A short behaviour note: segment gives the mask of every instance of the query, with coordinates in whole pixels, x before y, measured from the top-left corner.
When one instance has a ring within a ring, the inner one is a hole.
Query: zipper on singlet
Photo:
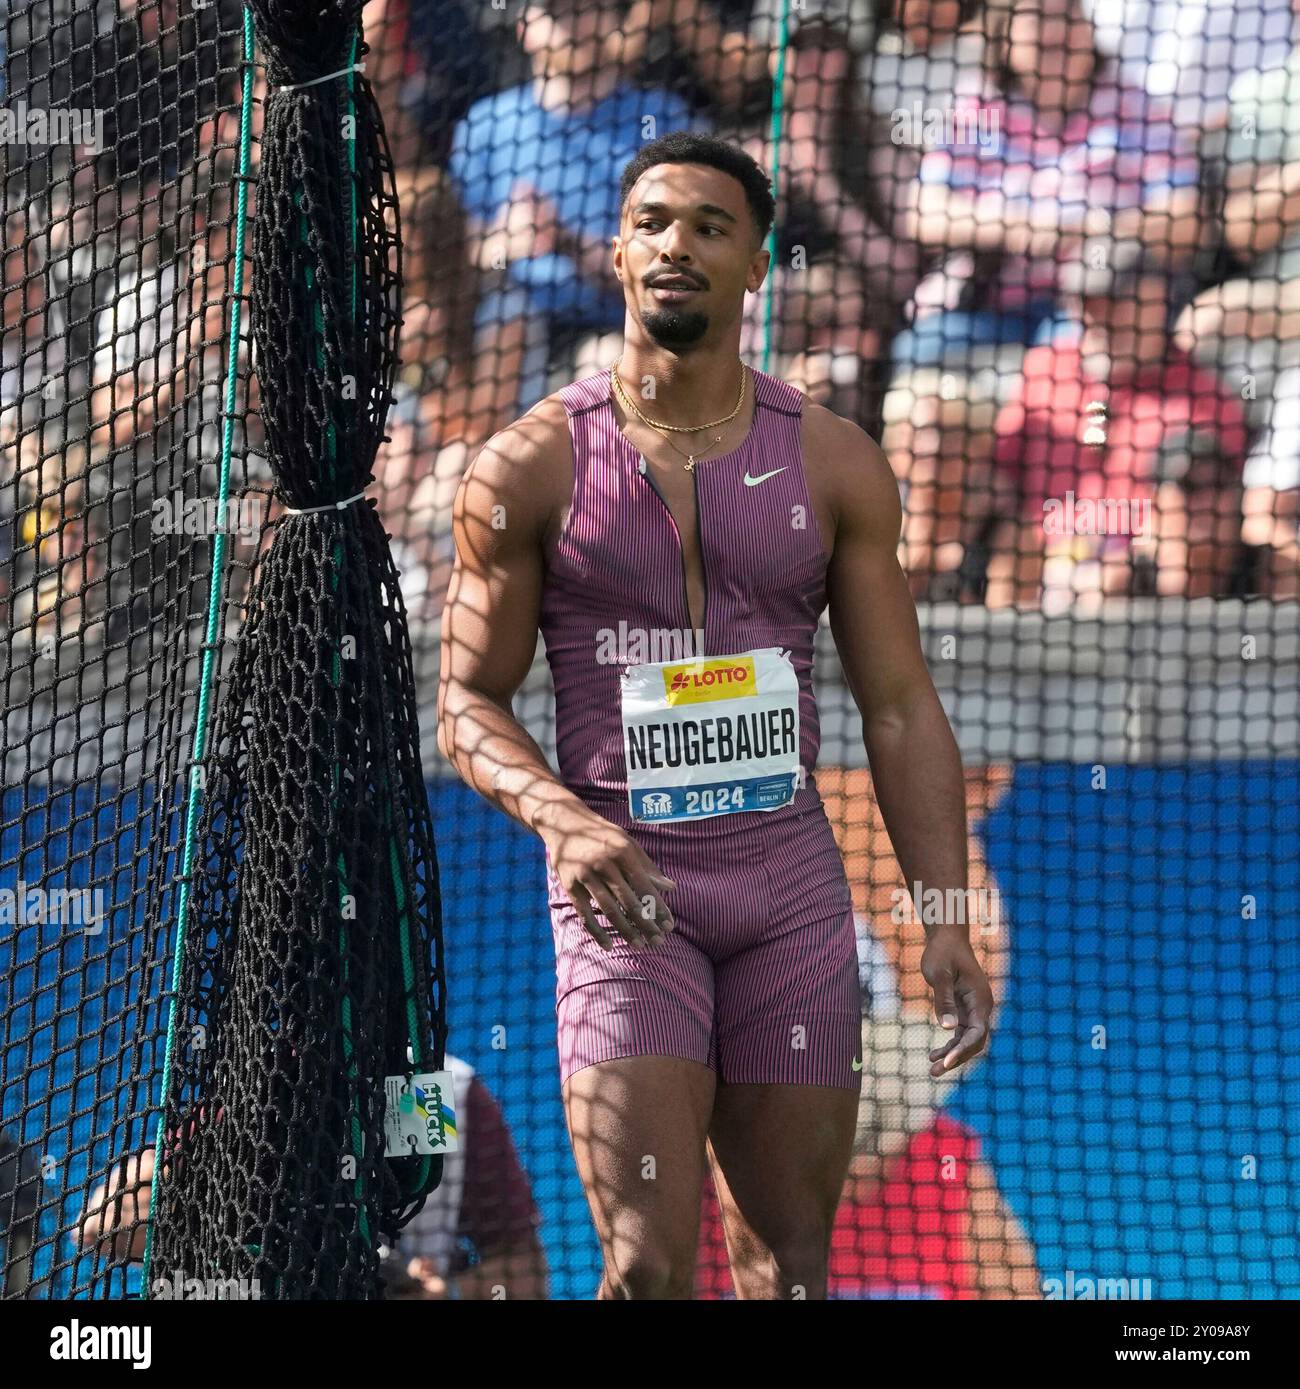
[[[707,609],[709,589],[707,577],[707,571],[702,534],[702,526],[697,477],[696,472],[691,472],[696,514],[697,544],[701,567],[703,594],[703,606],[700,644],[702,649],[695,654],[702,658],[705,654],[707,624]],[[682,557],[684,596],[688,622],[690,624],[689,597],[689,589],[686,582],[684,555],[683,549]]]
[[[689,601],[689,585],[685,562],[685,553],[677,523],[666,500],[652,476],[649,463],[639,454],[639,462],[645,466],[639,470],[661,502],[677,536],[683,584],[683,602],[687,620],[686,627],[694,643],[694,633]],[[707,622],[708,584],[702,537],[700,509],[697,479],[693,471],[691,474],[696,513],[697,543],[700,555],[704,596],[700,642],[701,649],[694,654],[699,658],[705,654]]]

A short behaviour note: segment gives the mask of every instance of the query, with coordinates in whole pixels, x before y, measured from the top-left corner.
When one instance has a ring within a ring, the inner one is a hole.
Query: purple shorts
[[[720,816],[698,824],[637,826],[632,834],[658,868],[678,885],[665,894],[676,926],[661,947],[634,950],[596,913],[615,944],[606,952],[593,940],[547,861],[548,894],[557,961],[557,1012],[561,1080],[597,1062],[637,1055],[668,1055],[709,1065],[725,1083],[804,1084],[860,1089],[860,1007],[854,922],[849,886],[830,823],[815,792],[799,809]]]

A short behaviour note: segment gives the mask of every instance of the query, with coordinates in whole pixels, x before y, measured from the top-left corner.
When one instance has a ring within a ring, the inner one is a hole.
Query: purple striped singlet
[[[752,371],[756,402],[748,437],[731,453],[701,460],[693,472],[705,597],[702,653],[706,658],[774,646],[787,650],[798,679],[799,759],[805,782],[784,807],[657,824],[634,821],[629,810],[620,701],[621,664],[607,655],[633,633],[687,632],[691,627],[682,550],[673,518],[636,449],[618,428],[607,370],[562,390],[574,454],[571,505],[560,534],[548,548],[539,622],[555,687],[557,756],[562,782],[596,812],[629,833],[677,887],[666,895],[676,926],[662,948],[635,951],[609,928],[615,947],[606,952],[593,941],[547,860],[548,894],[557,959],[557,1008],[562,1079],[600,1061],[645,1054],[674,1056],[712,1066],[725,1083],[797,1083],[859,1088],[860,1012],[852,905],[842,860],[813,776],[820,738],[812,678],[814,636],[826,601],[827,562],[801,458],[802,393],[766,373]]]

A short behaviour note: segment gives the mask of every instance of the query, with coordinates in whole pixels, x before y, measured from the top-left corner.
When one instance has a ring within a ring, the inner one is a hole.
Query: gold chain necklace
[[[683,453],[668,436],[669,432],[697,433],[729,423],[739,414],[745,399],[748,372],[742,363],[742,377],[740,391],[736,406],[730,414],[724,418],[701,426],[672,426],[651,420],[642,413],[627,393],[618,374],[618,368],[621,363],[621,357],[610,369],[612,384],[622,403],[645,425],[664,434],[667,442],[679,453],[688,458],[683,468],[689,473],[693,473],[698,456],[695,452]],[[722,435],[715,436],[714,443],[721,442]]]

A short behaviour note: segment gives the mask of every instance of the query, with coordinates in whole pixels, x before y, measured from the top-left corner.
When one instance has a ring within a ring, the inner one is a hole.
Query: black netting
[[[244,10],[228,0],[3,0],[3,362],[0,368],[0,585],[5,773],[0,861],[0,1236],[8,1296],[139,1292],[151,1186],[158,1192],[148,1278],[224,1280],[276,1297],[405,1295],[590,1297],[605,1261],[571,1146],[608,1133],[595,1113],[568,1135],[556,1067],[556,963],[542,845],[483,797],[518,812],[530,739],[557,765],[554,689],[544,650],[442,726],[481,760],[477,794],[448,764],[437,711],[458,486],[489,440],[559,388],[606,371],[627,349],[627,300],[611,264],[622,170],[645,144],[676,129],[721,135],[776,178],[771,270],[740,311],[738,356],[879,439],[903,503],[899,554],[964,768],[976,948],[999,1004],[989,1055],[955,1077],[928,1076],[934,1010],[918,966],[925,939],[868,767],[861,714],[823,613],[813,669],[823,732],[816,780],[845,868],[858,930],[863,1089],[831,1246],[829,1292],[839,1297],[1293,1297],[1300,1289],[1289,1107],[1300,874],[1300,18],[1290,0],[827,0],[565,0],[507,7],[440,0],[301,7],[275,43],[261,2],[256,67],[244,66]],[[434,1171],[383,1159],[381,1078],[444,1059],[463,1141],[413,1219]],[[476,612],[458,640],[490,653],[532,591],[501,606],[505,557],[457,601]],[[711,1175],[692,1280],[697,1296],[730,1296],[735,1287]],[[461,563],[553,485],[545,458],[528,456],[536,484],[462,542]],[[618,419],[664,478],[680,464],[668,442]],[[559,505],[536,523],[543,585],[563,519]],[[238,177],[244,80],[251,79],[251,176]],[[242,290],[235,280],[240,189],[249,199]],[[514,712],[527,737],[500,740],[487,705]],[[623,593],[627,575],[592,572],[591,592]],[[198,807],[189,875],[183,865],[188,803]],[[365,73],[276,93],[359,62]],[[446,960],[431,925],[447,904]],[[193,747],[205,687],[205,752]],[[755,532],[755,563],[780,549]]]
[[[281,1297],[377,1295],[380,1233],[393,1236],[440,1177],[441,1158],[384,1157],[385,1077],[438,1069],[442,1062],[441,981],[432,952],[440,923],[432,826],[420,768],[414,678],[397,575],[373,505],[360,503],[382,432],[397,361],[400,265],[395,196],[381,122],[363,76],[336,77],[359,53],[356,6],[269,5],[255,8],[270,89],[261,141],[251,303],[264,424],[278,493],[288,505],[250,595],[250,614],[217,720],[200,845],[212,844],[212,873],[199,872],[180,991],[185,1036],[201,1035],[170,1080],[167,1113],[176,1142],[156,1184],[153,1249],[163,1268],[193,1269],[196,1279],[242,1278]],[[233,864],[232,835],[243,851]]]

